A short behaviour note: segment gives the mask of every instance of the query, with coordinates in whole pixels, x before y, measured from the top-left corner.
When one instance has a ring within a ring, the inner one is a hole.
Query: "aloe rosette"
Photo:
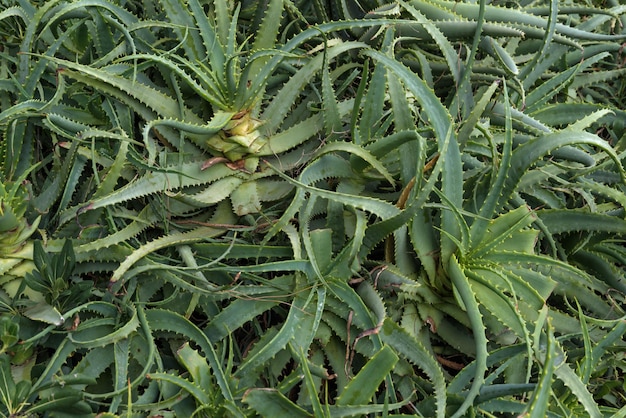
[[[27,222],[26,215],[28,203],[28,192],[23,184],[16,182],[1,182],[0,188],[0,283],[5,291],[11,296],[15,296],[20,285],[20,280],[35,267],[32,261],[33,255],[33,244],[30,240],[38,225],[39,217],[32,223]]]

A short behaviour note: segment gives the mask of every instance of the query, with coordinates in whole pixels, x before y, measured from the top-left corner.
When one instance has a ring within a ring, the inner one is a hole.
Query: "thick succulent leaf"
[[[473,403],[475,398],[479,395],[480,389],[484,382],[486,369],[487,356],[487,341],[484,324],[482,319],[477,301],[469,282],[455,256],[451,256],[448,269],[451,279],[466,311],[467,311],[476,345],[476,362],[474,379],[465,399],[455,412],[453,416],[458,417],[462,416]]]
[[[313,415],[295,404],[281,393],[274,389],[259,388],[249,390],[244,394],[243,401],[248,404],[262,416],[267,417],[288,416],[296,418],[308,418],[313,417]]]
[[[253,349],[245,360],[240,366],[235,373],[235,377],[244,382],[254,382],[257,371],[261,368],[270,360],[276,356],[279,351],[284,349],[290,341],[298,344],[313,338],[316,328],[314,324],[309,324],[312,328],[306,328],[306,318],[311,315],[317,306],[314,302],[316,293],[313,289],[307,294],[301,290],[296,289],[298,295],[294,299],[286,319],[281,328],[267,341]]]
[[[152,332],[159,330],[181,333],[189,338],[197,344],[203,351],[212,370],[212,374],[215,378],[220,388],[225,399],[232,401],[233,397],[228,381],[212,344],[200,329],[199,329],[187,319],[171,311],[159,309],[150,309],[145,312],[145,317],[148,325]]]
[[[384,343],[394,348],[399,355],[405,358],[425,372],[430,378],[435,388],[435,393],[437,413],[437,417],[444,417],[446,412],[446,389],[444,376],[441,368],[431,353],[417,341],[390,319],[386,318],[381,331],[381,337]]]
[[[384,345],[377,353],[373,355],[358,373],[350,382],[337,399],[337,405],[355,405],[369,403],[377,390],[379,385],[384,379],[388,373],[392,371],[398,360],[397,354],[388,346]]]

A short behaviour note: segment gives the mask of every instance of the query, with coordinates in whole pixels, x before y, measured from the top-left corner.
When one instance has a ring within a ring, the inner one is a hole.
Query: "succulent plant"
[[[29,194],[25,185],[21,182],[8,181],[0,183],[0,276],[3,290],[13,297],[21,283],[21,279],[34,268],[33,260],[33,245],[32,236],[35,232],[40,218],[31,223],[27,221],[26,214],[29,201]]]
[[[267,0],[29,1],[0,2],[0,138],[3,155],[0,223],[0,415],[151,416],[485,416],[624,416],[625,242],[626,173],[623,164],[626,125],[623,39],[626,7],[610,0],[605,8],[577,2],[406,0]]]

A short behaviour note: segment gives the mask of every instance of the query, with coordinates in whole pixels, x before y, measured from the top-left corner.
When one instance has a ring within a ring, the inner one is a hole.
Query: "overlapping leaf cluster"
[[[0,412],[6,416],[456,416],[626,416],[624,377],[626,185],[623,157],[626,126],[624,106],[624,6],[553,1],[510,4],[436,1],[177,1],[126,2],[57,0],[46,2],[3,2],[0,18],[0,125],[2,162],[0,198],[1,286]]]

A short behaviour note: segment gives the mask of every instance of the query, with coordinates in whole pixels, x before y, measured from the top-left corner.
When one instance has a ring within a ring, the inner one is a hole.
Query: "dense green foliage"
[[[626,174],[623,163],[626,141],[626,8],[615,0],[585,1],[305,0],[2,1],[0,11],[0,328],[0,416],[207,416],[328,417],[361,416],[529,416],[626,416]]]

